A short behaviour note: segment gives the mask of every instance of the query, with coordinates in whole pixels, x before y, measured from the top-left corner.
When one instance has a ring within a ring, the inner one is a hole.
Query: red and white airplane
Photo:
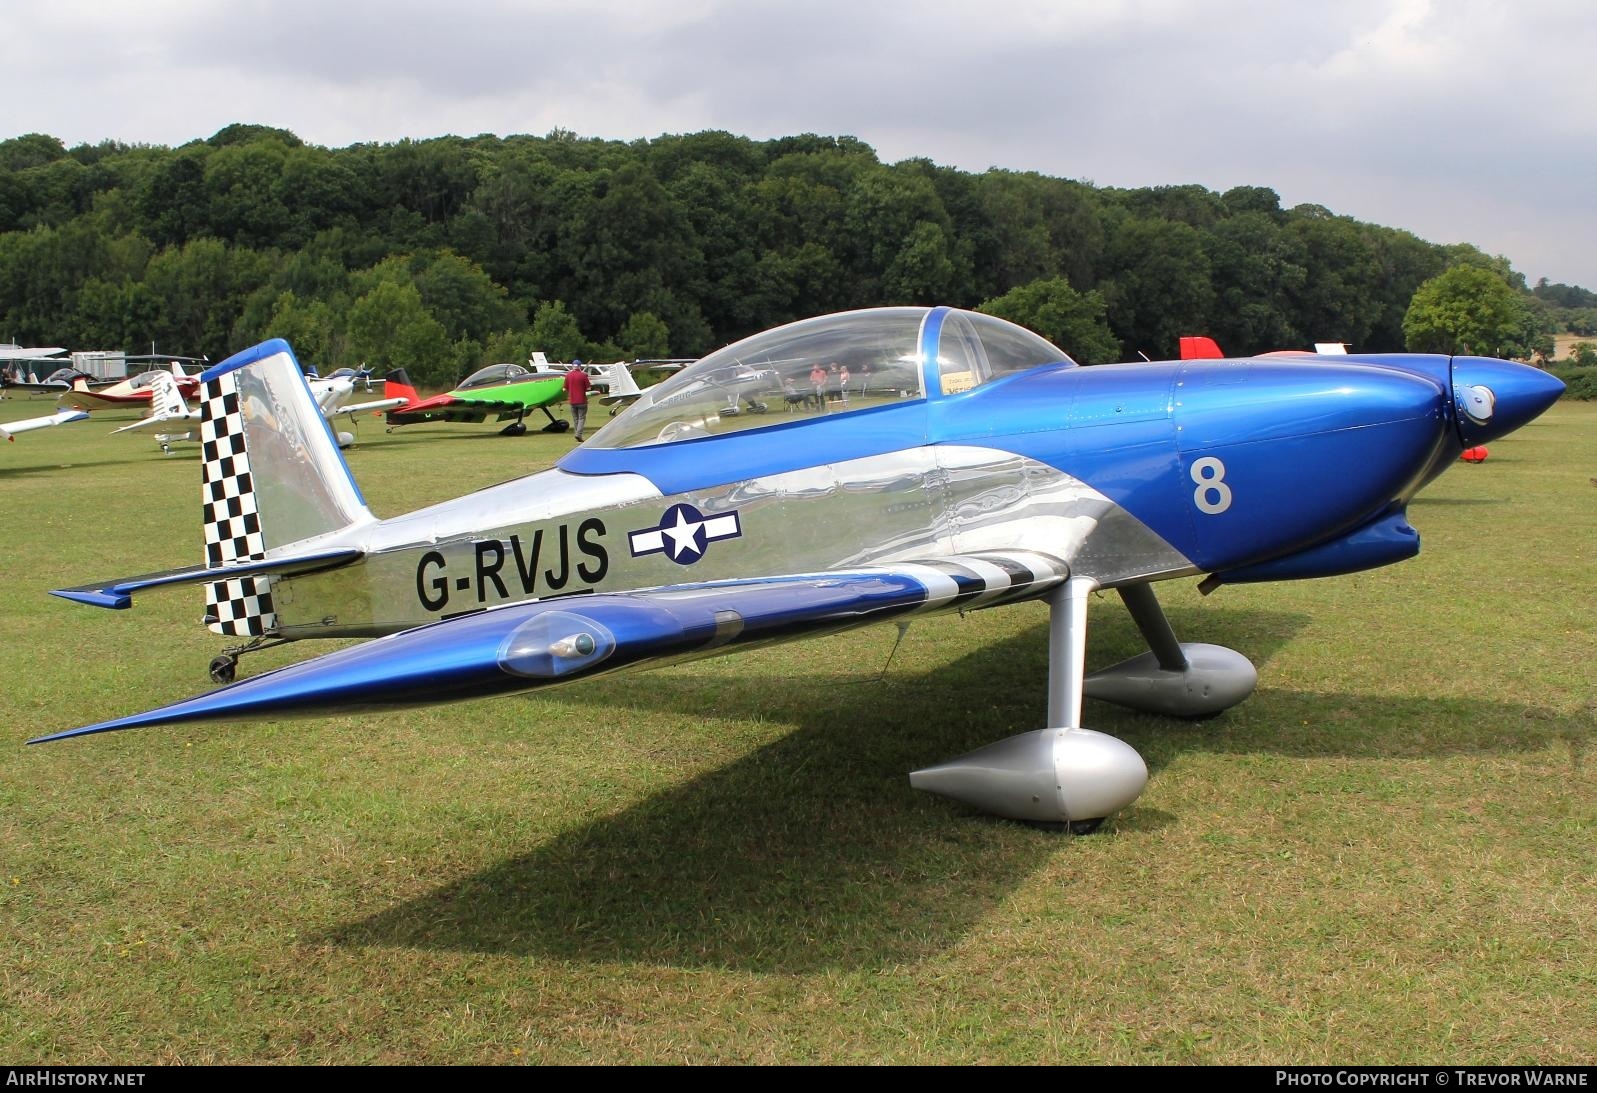
[[[88,378],[82,376],[72,381],[70,388],[57,399],[60,407],[86,411],[114,408],[134,408],[148,406],[152,401],[158,376],[165,375],[176,381],[178,391],[186,400],[196,395],[199,384],[199,377],[187,375],[181,360],[172,360],[170,371],[154,370],[138,374],[107,387],[95,389]]]

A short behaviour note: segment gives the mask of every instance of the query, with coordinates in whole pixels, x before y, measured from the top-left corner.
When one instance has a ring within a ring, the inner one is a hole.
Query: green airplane
[[[389,411],[386,418],[388,430],[405,425],[437,421],[479,423],[493,415],[496,421],[514,420],[500,432],[503,436],[525,435],[524,415],[531,409],[541,410],[550,420],[542,431],[552,433],[570,430],[570,422],[553,416],[547,407],[565,397],[564,372],[549,370],[534,371],[518,364],[496,364],[478,370],[451,391],[426,399],[419,399],[406,378],[387,380],[386,392],[391,397],[407,397],[411,401],[402,408]]]

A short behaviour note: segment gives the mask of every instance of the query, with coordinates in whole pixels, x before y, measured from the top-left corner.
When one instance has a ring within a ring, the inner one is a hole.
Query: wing
[[[378,412],[399,409],[409,405],[410,399],[403,397],[395,397],[361,403],[343,405],[326,412],[326,416],[333,417],[340,415],[353,415],[360,412]]]
[[[982,608],[1041,596],[1067,578],[1069,569],[1058,558],[1027,552],[1004,552],[836,572],[732,580],[522,602],[441,621],[340,650],[159,709],[41,737],[35,742],[150,725],[255,718],[281,718],[393,709],[512,694],[595,675],[729,652],[738,648],[835,632],[937,610]]]
[[[536,372],[502,385],[458,390],[420,401],[401,410],[389,411],[387,418],[389,425],[404,425],[428,421],[479,422],[494,414],[501,420],[554,402],[564,397],[563,372]]]
[[[0,425],[0,438],[11,441],[16,434],[67,423],[85,420],[89,417],[82,411],[70,410],[49,415],[16,421]]]

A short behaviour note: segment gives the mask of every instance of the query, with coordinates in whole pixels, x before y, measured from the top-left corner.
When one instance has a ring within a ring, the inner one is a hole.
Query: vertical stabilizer
[[[150,417],[157,419],[182,419],[187,417],[189,412],[174,378],[164,373],[157,373],[152,384],[152,405]]]
[[[605,405],[636,398],[642,393],[626,363],[615,363],[596,366],[600,374],[599,379],[606,385],[606,391],[601,400]]]
[[[420,400],[418,395],[405,369],[401,367],[391,371],[386,375],[384,393],[386,398],[403,398],[407,400],[406,405],[413,405]]]
[[[213,567],[266,557],[270,552],[334,534],[372,519],[288,344],[276,338],[234,356],[201,375],[202,495],[206,564]],[[207,621],[213,631],[221,634],[255,636],[273,633],[276,623],[269,576],[253,576],[207,584]]]

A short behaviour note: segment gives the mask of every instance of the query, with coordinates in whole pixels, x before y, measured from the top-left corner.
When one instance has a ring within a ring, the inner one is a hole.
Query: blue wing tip
[[[132,597],[128,594],[95,589],[64,589],[50,591],[51,595],[75,602],[111,609],[126,609],[132,606]]]
[[[104,723],[66,730],[33,738],[26,741],[26,745],[33,745],[47,743],[82,735],[87,735],[103,731],[108,731],[114,723]]]

